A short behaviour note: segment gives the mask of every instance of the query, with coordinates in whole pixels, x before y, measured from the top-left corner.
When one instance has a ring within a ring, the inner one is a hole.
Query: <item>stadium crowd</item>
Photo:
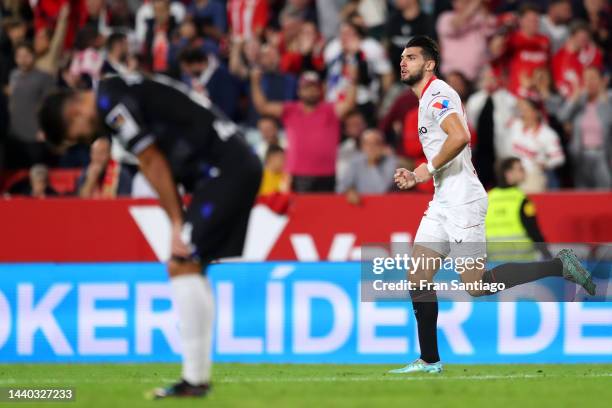
[[[528,193],[560,188],[610,189],[612,185],[612,93],[609,88],[611,8],[606,0],[537,0],[532,2],[492,0],[143,0],[0,0],[0,182],[11,193],[43,197],[55,194],[49,175],[58,169],[79,169],[68,192],[82,197],[151,196],[153,192],[137,169],[135,158],[107,140],[73,145],[60,153],[49,149],[37,124],[37,107],[43,95],[58,87],[88,88],[107,75],[141,73],[169,75],[195,92],[208,96],[225,114],[241,126],[248,140],[266,168],[260,194],[295,192],[339,192],[356,204],[361,194],[391,192],[394,171],[398,166],[413,168],[426,161],[417,134],[418,99],[399,79],[399,58],[411,35],[429,35],[439,42],[442,60],[439,74],[461,95],[470,125],[473,160],[480,179],[487,188],[495,187],[495,163],[512,155],[521,159],[528,175],[522,187]],[[432,183],[417,186],[421,191],[433,191]]]

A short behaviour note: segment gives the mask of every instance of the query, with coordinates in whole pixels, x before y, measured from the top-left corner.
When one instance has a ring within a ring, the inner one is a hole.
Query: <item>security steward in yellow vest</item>
[[[542,244],[535,246],[534,242],[543,243],[545,240],[537,224],[535,206],[517,186],[525,179],[525,171],[519,159],[512,157],[502,160],[497,167],[498,187],[491,189],[488,196],[489,204],[486,218],[487,256],[489,261],[532,261],[538,258],[536,251],[540,251],[545,259],[553,258],[546,246]]]

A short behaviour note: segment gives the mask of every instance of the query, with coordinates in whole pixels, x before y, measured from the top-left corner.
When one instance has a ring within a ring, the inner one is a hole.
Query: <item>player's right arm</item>
[[[140,165],[140,170],[158,194],[159,198],[160,204],[167,214],[170,220],[172,228],[172,255],[184,258],[189,257],[190,251],[186,244],[182,241],[181,236],[183,225],[183,215],[180,197],[168,163],[165,157],[159,150],[155,144],[151,144],[139,153],[138,157]]]
[[[265,116],[271,116],[277,118],[281,118],[283,111],[283,104],[278,102],[270,102],[266,97],[261,87],[261,78],[262,72],[258,69],[253,69],[251,72],[251,93],[255,107],[259,114]]]

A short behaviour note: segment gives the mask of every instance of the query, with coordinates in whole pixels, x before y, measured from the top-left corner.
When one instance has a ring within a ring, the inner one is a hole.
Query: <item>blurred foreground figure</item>
[[[39,120],[48,142],[60,148],[66,148],[80,138],[101,133],[111,135],[124,145],[126,149],[138,157],[141,171],[158,194],[160,203],[168,215],[171,227],[171,246],[168,270],[179,322],[183,354],[182,379],[175,384],[151,393],[156,398],[192,396],[204,396],[210,389],[211,354],[214,311],[214,301],[211,289],[204,273],[211,261],[224,257],[241,256],[251,208],[259,188],[262,171],[260,161],[248,146],[233,123],[227,119],[202,95],[189,91],[184,85],[161,76],[150,79],[137,75],[113,77],[100,81],[95,91],[61,91],[46,98],[39,113]],[[184,211],[176,183],[182,184],[193,196],[188,208]]]

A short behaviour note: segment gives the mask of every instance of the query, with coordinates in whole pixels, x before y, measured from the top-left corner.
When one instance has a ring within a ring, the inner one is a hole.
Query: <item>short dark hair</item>
[[[27,49],[31,54],[34,54],[35,52],[33,45],[29,42],[25,41],[18,43],[15,48],[15,54],[19,49],[23,48]]]
[[[63,111],[67,101],[75,97],[77,91],[70,89],[61,89],[48,94],[43,100],[38,112],[38,119],[39,125],[45,136],[46,141],[53,146],[57,147],[61,145],[67,132],[66,124],[63,117]]]
[[[433,60],[435,64],[434,72],[437,73],[439,69],[440,65],[440,53],[438,45],[433,39],[428,36],[418,35],[411,38],[406,45],[405,48],[417,47],[421,48],[423,57],[427,60]]]
[[[571,23],[570,26],[570,35],[573,35],[580,31],[586,31],[590,33],[590,28],[589,24],[585,21],[580,19],[581,20],[576,20]]]
[[[117,44],[121,42],[126,40],[127,38],[126,34],[119,32],[115,32],[111,34],[110,34],[106,41],[105,45],[107,50],[112,50],[113,47]]]
[[[535,12],[533,13],[541,14],[541,11],[537,4],[531,3],[525,3],[520,6],[518,13],[519,17],[523,17],[526,14],[530,12]]]
[[[1,26],[4,31],[8,31],[12,29],[26,25],[25,21],[17,17],[5,17],[2,22]]]
[[[512,187],[508,183],[506,179],[506,172],[510,170],[514,166],[516,162],[520,162],[520,159],[516,157],[508,157],[503,159],[497,163],[496,170],[497,179],[499,188],[500,187],[504,188],[508,187]]]
[[[271,155],[278,153],[284,153],[284,149],[278,145],[274,144],[273,144],[268,147],[268,148],[265,155],[265,160],[268,160]]]
[[[202,49],[198,47],[187,47],[180,52],[178,58],[180,63],[188,63],[186,64],[205,62],[208,60],[206,53]]]

